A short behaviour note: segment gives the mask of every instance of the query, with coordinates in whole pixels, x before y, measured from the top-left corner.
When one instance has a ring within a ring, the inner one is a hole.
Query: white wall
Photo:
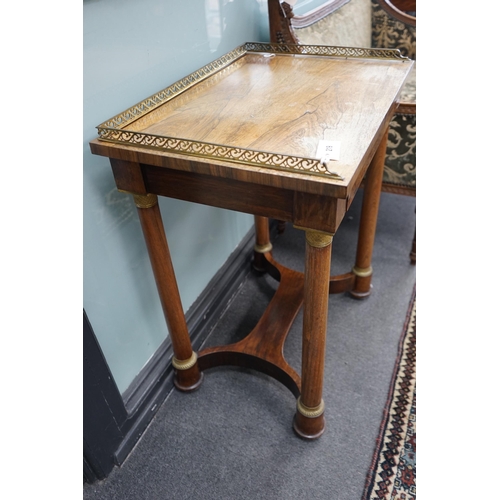
[[[88,142],[97,136],[95,127],[109,118],[162,89],[246,41],[268,41],[267,0],[140,0],[83,0],[83,73],[83,256],[84,306],[119,389],[122,393],[168,335],[134,204],[130,195],[117,193],[108,159],[90,154]],[[160,204],[184,309],[189,308],[251,227],[254,219],[249,215],[162,198]]]

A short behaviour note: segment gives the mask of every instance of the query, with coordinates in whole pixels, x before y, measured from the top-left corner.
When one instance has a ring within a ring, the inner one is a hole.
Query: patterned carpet
[[[399,353],[394,372],[389,395],[370,471],[367,477],[363,500],[416,500],[416,295],[414,290],[400,344]]]

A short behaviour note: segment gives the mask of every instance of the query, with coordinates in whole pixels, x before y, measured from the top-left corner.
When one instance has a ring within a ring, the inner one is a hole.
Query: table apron
[[[215,177],[191,172],[186,172],[148,165],[141,164],[140,166],[146,191],[157,195],[236,211],[255,215],[259,215],[293,223],[294,225],[331,233],[335,233],[347,209],[346,200],[327,196],[301,192],[231,179]]]

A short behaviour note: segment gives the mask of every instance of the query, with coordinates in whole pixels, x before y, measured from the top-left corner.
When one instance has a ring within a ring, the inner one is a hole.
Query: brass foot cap
[[[192,392],[198,389],[201,385],[204,377],[204,373],[200,371],[200,375],[199,379],[190,385],[185,385],[181,382],[179,381],[177,376],[174,377],[174,384],[177,389],[183,392]]]
[[[368,291],[364,292],[359,292],[355,290],[350,290],[349,293],[353,298],[360,299],[364,299],[370,296],[372,291],[373,286],[371,285],[370,284],[370,288]]]
[[[324,419],[323,415],[319,416],[320,422],[319,429],[310,429],[310,431],[305,431],[299,427],[298,419],[296,414],[294,418],[293,425],[293,429],[296,434],[302,439],[311,441],[319,438],[323,434],[325,430]]]

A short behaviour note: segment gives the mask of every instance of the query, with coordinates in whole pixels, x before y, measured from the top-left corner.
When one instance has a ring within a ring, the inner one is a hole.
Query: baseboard
[[[144,432],[161,405],[174,386],[173,381],[173,372],[171,364],[172,350],[170,339],[168,337],[157,350],[126,391],[122,395],[128,415],[128,419],[124,428],[124,439],[115,454],[115,461],[118,466],[122,464]],[[252,228],[233,252],[225,263],[212,279],[202,293],[186,313],[186,319],[194,350],[198,350],[215,325],[251,270],[251,259],[254,242],[254,229]]]

